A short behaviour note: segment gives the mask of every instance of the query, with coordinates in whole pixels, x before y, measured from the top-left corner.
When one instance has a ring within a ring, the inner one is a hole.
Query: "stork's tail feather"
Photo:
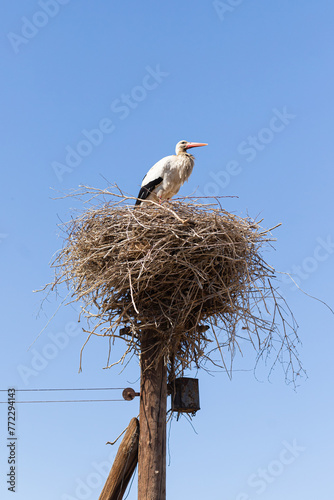
[[[162,183],[163,179],[162,177],[159,177],[141,187],[135,205],[135,207],[141,204],[142,201],[146,200],[153,191],[158,185]]]

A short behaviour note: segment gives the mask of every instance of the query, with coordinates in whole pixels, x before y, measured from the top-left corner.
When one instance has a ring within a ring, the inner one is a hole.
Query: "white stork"
[[[171,155],[163,158],[151,167],[143,179],[135,206],[139,205],[145,200],[150,200],[157,201],[168,200],[177,193],[184,182],[188,179],[192,172],[195,159],[187,150],[194,147],[205,146],[208,144],[202,143],[189,142],[182,140],[176,144],[176,155]]]

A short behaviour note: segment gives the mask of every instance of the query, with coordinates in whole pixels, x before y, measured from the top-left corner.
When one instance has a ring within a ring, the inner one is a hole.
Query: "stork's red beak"
[[[185,149],[189,149],[190,148],[204,146],[209,145],[205,143],[203,143],[189,142],[186,147]]]

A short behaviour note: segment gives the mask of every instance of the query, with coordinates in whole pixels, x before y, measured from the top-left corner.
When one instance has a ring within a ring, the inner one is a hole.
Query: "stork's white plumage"
[[[187,150],[194,147],[205,146],[208,144],[200,143],[188,142],[182,139],[176,146],[176,155],[171,155],[163,158],[151,167],[143,179],[136,203],[136,207],[146,200],[152,200],[157,201],[168,200],[177,193],[184,182],[188,179],[192,172],[195,158],[191,154],[187,153]]]

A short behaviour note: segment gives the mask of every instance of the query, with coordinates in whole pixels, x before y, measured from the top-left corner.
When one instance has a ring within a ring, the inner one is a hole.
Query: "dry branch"
[[[83,314],[94,324],[88,332],[115,338],[117,329],[122,326],[119,336],[127,343],[127,353],[138,353],[141,333],[146,330],[154,331],[160,354],[169,364],[169,374],[182,375],[185,369],[194,365],[198,367],[212,359],[212,341],[221,355],[223,366],[227,367],[226,356],[233,357],[239,347],[240,332],[250,340],[259,357],[276,349],[276,361],[282,361],[288,380],[294,380],[295,375],[302,371],[296,348],[298,342],[297,327],[290,311],[285,309],[280,296],[276,290],[274,270],[263,260],[260,251],[273,240],[270,234],[251,218],[241,218],[222,209],[219,203],[203,204],[185,200],[157,206],[154,202],[134,210],[124,194],[85,188],[84,193],[96,203],[64,226],[66,237],[63,248],[53,264],[55,275],[54,287],[64,282],[72,292],[72,300],[82,302]],[[267,301],[272,305],[270,315],[267,310]],[[210,344],[210,356],[206,350]],[[209,323],[211,330],[204,328]]]

